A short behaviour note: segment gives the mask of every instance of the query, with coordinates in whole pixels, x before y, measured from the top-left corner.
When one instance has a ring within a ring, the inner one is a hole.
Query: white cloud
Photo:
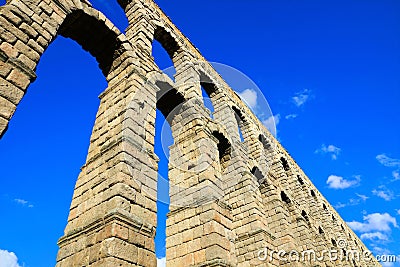
[[[158,257],[157,259],[157,267],[166,267],[166,259],[165,257],[160,259]]]
[[[14,199],[14,201],[22,205],[26,205],[28,202],[28,201],[21,199]]]
[[[364,233],[374,231],[388,232],[391,231],[391,225],[397,228],[398,227],[396,219],[389,214],[387,213],[372,213],[374,214],[370,214],[363,216],[363,221],[365,222],[356,222],[358,221],[347,222],[347,223],[354,231],[358,231]]]
[[[358,205],[362,202],[364,202],[370,197],[368,197],[364,195],[358,194],[356,192],[356,196],[358,196],[358,198],[352,198],[346,203],[338,202],[335,206],[336,209],[340,209],[349,206],[354,206]]]
[[[271,116],[267,119],[262,121],[262,122],[267,129],[272,133],[276,133],[276,128],[280,121],[280,114],[278,114],[274,116]]]
[[[380,261],[382,262],[378,262],[383,266],[381,267],[393,267],[394,265],[394,263],[392,262],[386,262]],[[386,255],[391,255],[389,254],[383,254]]]
[[[370,198],[368,196],[356,193],[357,196],[364,201],[365,201]]]
[[[386,167],[397,168],[396,170],[392,171],[393,180],[390,181],[393,181],[391,182],[400,180],[400,159],[392,158],[388,156],[385,154],[380,154],[376,156],[376,158],[382,165]]]
[[[374,244],[372,244],[372,249],[374,253],[382,255],[386,254],[387,255],[391,254],[391,253],[387,248],[383,248],[379,247]]]
[[[397,211],[398,215],[400,215],[400,209],[398,210]]]
[[[360,204],[361,201],[367,201],[365,200],[369,198],[363,195],[361,195],[361,197],[357,194],[355,195],[359,196],[359,198],[352,198],[349,200],[349,204],[353,206]]]
[[[400,180],[400,171],[396,170],[398,171],[394,171],[393,170],[392,175],[394,179],[394,181]]]
[[[333,145],[329,145],[327,146],[324,144],[322,144],[321,148],[316,150],[315,153],[322,154],[329,154],[333,160],[336,160],[341,151],[341,149],[340,148]]]
[[[379,232],[372,232],[368,233],[365,233],[360,236],[362,240],[373,240],[388,241],[389,239],[389,238],[386,234]]]
[[[18,259],[15,253],[7,251],[8,250],[1,250],[0,248],[0,267],[20,267],[20,265],[18,263]]]
[[[395,197],[393,192],[385,187],[386,186],[379,186],[377,191],[377,189],[372,190],[372,192],[374,195],[379,197],[387,201],[390,201],[394,199]]]
[[[288,114],[290,115],[286,115],[285,118],[286,120],[287,118],[287,120],[296,118],[298,115],[299,114]]]
[[[337,210],[348,206],[348,203],[344,203],[338,202],[335,206],[334,204],[334,208],[337,209]]]
[[[311,90],[307,89],[303,89],[305,90],[296,93],[292,98],[293,103],[298,107],[302,106],[303,105],[310,99],[311,95]]]
[[[377,155],[376,158],[381,164],[387,167],[400,167],[400,159],[397,159],[391,158],[384,154],[379,154],[381,155]]]
[[[334,175],[330,175],[327,180],[326,183],[327,183],[329,188],[336,189],[345,189],[350,187],[355,186],[359,184],[361,179],[360,176],[353,176],[356,177],[352,180],[349,180],[345,179],[342,177]]]
[[[237,93],[242,100],[251,108],[254,109],[257,105],[257,97],[258,99],[257,93],[255,90],[249,89],[245,89],[243,92],[239,93]]]
[[[25,206],[29,208],[33,208],[34,206],[26,200],[17,198],[13,200],[15,201],[15,202],[23,206]]]

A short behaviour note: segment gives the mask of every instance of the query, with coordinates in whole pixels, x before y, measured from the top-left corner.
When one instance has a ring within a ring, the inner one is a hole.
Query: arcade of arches
[[[157,221],[157,187],[158,159],[154,152],[155,119],[156,109],[160,110],[171,127],[174,143],[170,148],[169,168],[170,192],[170,209],[167,220],[167,266],[299,266],[298,262],[281,262],[276,254],[266,262],[259,259],[259,251],[266,248],[272,251],[306,248],[318,251],[329,250],[338,245],[338,240],[346,240],[347,249],[363,251],[367,249],[310,181],[291,157],[197,50],[152,0],[119,0],[130,24],[124,34],[86,0],[9,0],[0,9],[0,137],[4,134],[11,118],[29,86],[36,78],[36,67],[43,53],[58,35],[73,39],[94,56],[109,85],[102,93],[86,161],[77,180],[65,231],[58,243],[57,266],[156,266],[154,237]],[[154,39],[161,44],[173,62],[176,72],[173,81],[157,67],[151,54]],[[328,261],[318,262],[319,266],[379,266],[378,262],[346,261]],[[214,109],[212,113],[204,104],[202,90],[209,95]],[[311,262],[301,262],[302,266],[316,266]]]

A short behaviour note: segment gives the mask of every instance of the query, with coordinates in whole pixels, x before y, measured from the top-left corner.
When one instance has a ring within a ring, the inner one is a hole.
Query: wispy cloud
[[[387,167],[396,167],[400,168],[400,159],[391,158],[389,157],[385,154],[380,154],[376,156],[376,159],[383,165]]]
[[[236,92],[237,94],[248,107],[252,109],[252,110],[258,117],[270,132],[275,136],[277,132],[276,128],[281,118],[280,114],[274,115],[270,109],[268,103],[265,98],[259,90],[253,89],[246,89],[241,92]]]
[[[394,265],[394,263],[392,262],[381,262],[379,263],[383,266],[381,267],[393,267]],[[386,254],[380,254],[383,255],[391,255],[390,252]]]
[[[383,166],[393,168],[396,170],[392,171],[392,175],[393,179],[390,181],[393,182],[400,180],[400,159],[392,158],[388,156],[385,154],[380,154],[376,156],[376,158],[380,164],[381,163]],[[381,195],[383,195],[382,192]]]
[[[393,192],[385,187],[386,186],[379,186],[378,189],[376,189],[372,190],[373,195],[377,196],[385,200],[386,201],[390,201],[396,198]]]
[[[157,267],[166,267],[166,259],[165,257],[163,258],[157,258]]]
[[[338,203],[334,205],[334,207],[336,210],[347,207],[348,206],[347,203],[338,202]]]
[[[249,89],[245,89],[243,92],[237,93],[239,96],[250,108],[255,109],[257,105],[257,100],[258,98],[257,93],[255,90]]]
[[[286,115],[285,118],[285,119],[290,120],[288,119],[293,119],[299,116],[297,115],[299,114],[288,114],[290,115]]]
[[[14,199],[14,201],[22,205],[26,205],[28,202],[28,201],[21,199]]]
[[[360,236],[361,239],[366,240],[379,240],[388,241],[389,239],[388,235],[385,234],[380,232],[371,232],[369,233],[365,233]]]
[[[388,255],[391,254],[389,250],[386,248],[382,248],[377,246],[373,244],[372,247],[373,247],[372,250],[377,254],[383,255],[384,254]]]
[[[370,198],[368,196],[356,193],[357,196],[364,201],[365,201]]]
[[[316,154],[329,154],[331,156],[332,160],[336,160],[341,151],[341,149],[340,148],[333,145],[328,145],[327,147],[324,143],[323,145],[322,143],[321,148],[320,148],[315,151]]]
[[[395,181],[400,180],[400,171],[396,170],[397,171],[393,171],[392,173],[393,179],[394,177],[393,181]]]
[[[396,219],[389,214],[387,213],[372,213],[374,214],[370,214],[363,216],[363,222],[351,221],[353,222],[347,222],[348,225],[355,231],[357,231],[363,233],[371,232],[375,231],[384,232],[390,232],[391,230],[391,226],[398,228],[396,227],[398,227]]]
[[[34,207],[33,204],[32,205],[29,201],[22,199],[17,198],[13,200],[15,201],[13,202],[15,202],[23,206],[25,206],[29,208],[33,208]]]
[[[339,202],[334,206],[337,210],[338,209],[344,208],[350,206],[355,206],[360,204],[366,201],[369,197],[365,195],[359,194],[356,193],[357,198],[353,198],[349,199],[349,201],[345,203]]]
[[[301,91],[296,93],[295,96],[292,97],[292,102],[298,107],[300,107],[304,105],[311,97],[311,90],[307,89],[305,89]]]
[[[353,177],[355,178],[351,180],[343,178],[344,177],[334,175],[330,175],[327,180],[326,183],[327,183],[329,188],[336,189],[344,189],[355,186],[359,185],[361,178],[359,175]]]
[[[276,128],[280,121],[281,116],[279,115],[281,114],[276,114],[278,115],[271,116],[267,119],[262,121],[262,122],[267,129],[272,133],[276,133]]]
[[[20,265],[18,263],[18,259],[15,253],[14,252],[10,252],[6,250],[1,250],[0,248],[0,267],[20,267]]]

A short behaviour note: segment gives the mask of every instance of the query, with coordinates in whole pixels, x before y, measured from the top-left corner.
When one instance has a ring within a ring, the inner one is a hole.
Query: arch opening
[[[246,138],[245,131],[245,118],[240,110],[234,106],[232,108],[234,112],[235,118],[238,126],[238,130],[241,143],[242,142],[244,142]]]
[[[177,113],[177,108],[182,105],[185,101],[184,97],[174,88],[170,86],[170,84],[163,82],[158,81],[156,84],[160,89],[157,93],[157,109],[159,109],[170,124],[170,126]]]
[[[310,222],[309,219],[308,215],[307,214],[303,209],[301,213],[301,214],[304,219],[308,222]]]
[[[155,131],[155,137],[154,144],[155,154],[159,157],[158,166],[157,191],[157,223],[155,239],[155,252],[158,259],[166,257],[166,218],[169,211],[170,195],[169,197],[170,187],[168,173],[169,155],[169,151],[168,147],[173,144],[173,140],[171,128],[169,123],[167,123],[164,115],[159,108],[156,110]]]
[[[52,215],[50,220],[40,220],[27,216],[31,223],[22,225],[16,222],[6,227],[8,234],[0,233],[4,238],[15,231],[19,232],[23,235],[32,237],[24,241],[22,247],[33,252],[29,264],[38,266],[43,265],[47,266],[54,265],[54,258],[58,251],[57,240],[63,235],[70,207],[73,192],[79,170],[84,163],[87,156],[89,141],[99,104],[98,96],[107,86],[107,82],[94,57],[83,50],[76,40],[57,36],[43,54],[37,66],[36,72],[38,76],[35,83],[31,84],[11,121],[11,126],[8,132],[0,141],[0,151],[7,155],[7,160],[0,160],[0,167],[4,176],[14,177],[12,182],[35,190],[26,191],[21,188],[22,197],[31,203],[36,214],[35,218],[48,218],[51,209]],[[19,161],[18,171],[11,166]],[[12,176],[7,174],[8,169],[13,171]],[[22,153],[25,160],[21,163]],[[8,238],[13,243],[14,238]],[[33,241],[40,239],[39,243]]]
[[[13,106],[8,112],[9,117],[5,124],[2,120],[0,135],[3,136],[10,120],[17,106],[25,94],[24,93],[32,82],[36,79],[36,70],[41,58],[51,43],[55,41],[60,36],[72,39],[95,58],[105,78],[110,82],[114,76],[112,72],[115,68],[129,57],[129,53],[123,53],[131,48],[129,45],[122,45],[124,38],[109,20],[101,20],[98,11],[90,7],[84,6],[85,10],[74,10],[65,17],[63,21],[59,21],[60,25],[47,26],[43,23],[43,34],[39,31],[37,39],[40,44],[33,45],[26,40],[21,39],[22,45],[28,47],[21,50],[18,58],[26,58],[26,63],[18,61],[18,65],[22,64],[23,68],[22,72],[28,75],[26,78],[20,78],[24,81],[20,83],[8,81],[15,85],[18,93],[13,92],[10,90],[6,92],[4,97],[13,99]],[[14,59],[7,56],[3,61],[6,65],[12,69],[19,68],[13,63]],[[12,27],[19,27],[10,23],[8,31],[12,31]],[[39,48],[29,48],[33,46],[39,46]],[[18,12],[14,15],[18,16]]]
[[[154,83],[157,88],[156,97],[156,108],[155,137],[154,148],[156,153],[159,158],[158,169],[157,194],[157,213],[156,244],[155,251],[157,258],[166,257],[166,226],[167,214],[170,210],[170,193],[169,168],[169,148],[174,142],[172,130],[172,126],[176,115],[178,115],[181,107],[185,101],[184,96],[175,89],[169,82],[158,80]],[[154,32],[153,40],[151,49],[152,57],[156,66],[166,75],[170,78],[172,83],[175,83],[176,69],[176,58],[179,47],[175,40],[166,30],[161,27],[157,27]],[[119,0],[120,4],[125,8],[128,2]]]
[[[58,34],[65,37],[70,38],[80,44],[84,50],[89,52],[93,56],[94,56],[99,64],[99,67],[102,71],[104,76],[107,77],[112,67],[113,62],[120,52],[121,44],[117,37],[120,34],[111,30],[101,21],[94,17],[88,15],[81,10],[76,10],[68,15],[60,26]]]
[[[281,200],[287,204],[290,204],[291,202],[291,201],[284,191],[281,191]]]
[[[91,0],[90,2],[93,6],[95,8],[99,10],[103,13],[104,13],[106,17],[110,19],[113,23],[121,32],[125,32],[125,29],[127,29],[129,24],[129,22],[125,12],[125,6],[123,6],[120,2],[122,1],[107,1],[95,0]]]
[[[267,161],[267,165],[271,165],[274,157],[274,153],[272,145],[270,141],[262,134],[260,134],[258,138],[259,142],[261,142],[262,146],[263,146],[264,152],[266,156]]]
[[[69,193],[67,198],[62,198],[62,193],[54,188],[51,192],[57,192],[56,200],[66,201],[67,209],[48,207],[59,201],[49,201],[50,195],[48,191],[42,194],[47,198],[46,203],[42,202],[40,204],[47,207],[47,211],[52,210],[68,211],[71,204],[71,197],[77,177],[77,172],[85,161],[88,154],[87,145],[93,129],[93,124],[86,119],[87,114],[79,114],[77,118],[71,115],[81,110],[78,105],[84,105],[86,110],[92,100],[81,103],[83,99],[88,100],[83,96],[90,92],[94,94],[92,97],[96,104],[91,115],[90,121],[94,121],[99,102],[98,96],[108,86],[104,79],[110,80],[110,73],[125,59],[121,56],[129,48],[129,44],[123,45],[124,38],[109,20],[100,20],[98,11],[85,5],[83,10],[74,10],[66,16],[64,20],[58,25],[43,26],[47,32],[48,37],[38,32],[38,38],[43,37],[40,47],[32,57],[30,69],[37,72],[38,76],[35,86],[40,86],[41,75],[53,78],[65,73],[68,78],[63,82],[59,80],[52,85],[44,86],[40,89],[51,88],[53,94],[59,88],[64,88],[69,85],[68,91],[56,99],[50,100],[46,95],[40,95],[41,99],[35,103],[41,103],[41,108],[51,104],[56,105],[55,110],[64,104],[75,103],[74,109],[69,106],[64,109],[69,113],[65,118],[69,125],[74,124],[79,124],[79,133],[72,133],[68,131],[77,128],[56,124],[63,119],[54,111],[42,112],[55,117],[48,123],[55,128],[49,129],[49,133],[53,132],[58,141],[54,142],[49,138],[44,143],[52,144],[53,156],[55,146],[57,151],[63,151],[63,155],[69,156],[66,160],[60,160],[63,156],[55,157],[59,162],[63,162],[63,166],[53,163],[46,162],[46,166],[42,167],[42,172],[38,177],[45,182],[43,169],[47,169],[50,164],[53,170],[52,177],[42,188],[48,188],[48,184],[53,184],[55,172],[60,175],[57,180],[63,180],[71,182],[71,190],[62,190]],[[79,51],[85,50],[91,54],[91,60],[96,59],[95,70],[101,70],[100,78],[89,75],[81,76],[89,70],[93,69],[92,66],[88,67],[81,60],[88,61],[86,57],[73,57],[74,62],[66,67],[68,59],[60,59],[61,55],[68,55],[69,48],[60,49],[57,54],[52,56],[53,64],[49,66],[50,74],[46,75],[40,62],[46,61],[54,43],[64,42],[64,37],[73,40],[74,45],[79,44]],[[85,146],[78,142],[84,148],[83,156],[79,157],[75,154],[65,152],[76,146],[69,142],[85,132]],[[56,238],[51,243],[54,247],[56,255],[57,249],[55,245],[59,237],[63,235],[67,216],[53,214],[53,217],[62,216],[62,223],[58,224],[63,228],[57,234]],[[55,166],[59,167],[55,170],[62,170],[67,166],[65,162],[74,162],[73,158],[79,160],[78,167],[74,165],[72,175],[69,169],[61,174],[54,170]],[[48,232],[54,226],[43,223],[48,228],[41,231],[36,230],[31,232]],[[69,81],[74,81],[77,77],[82,77],[77,85],[71,85]],[[40,147],[32,158],[37,157],[37,152],[44,153],[44,148]],[[17,86],[23,90],[29,86],[29,80],[25,85]],[[44,114],[40,114],[36,117],[45,122]],[[67,174],[74,180],[59,178]],[[70,145],[62,150],[60,142]],[[45,264],[40,260],[36,265],[50,265],[54,262]],[[81,89],[76,96],[72,92],[78,88]],[[63,62],[62,66],[54,70],[54,66],[59,66],[59,62]],[[91,85],[91,81],[101,81],[100,85],[96,83]],[[50,245],[41,251],[49,252]],[[64,133],[67,134],[63,140],[59,140]],[[25,97],[31,95],[31,87]],[[99,88],[100,90],[88,90],[88,88]],[[43,131],[42,127],[35,125],[33,128],[39,128]],[[32,178],[32,170],[28,176]],[[30,247],[37,247],[36,243]],[[43,137],[37,136],[40,141]],[[73,95],[75,99],[69,99]],[[88,126],[90,131],[85,130]],[[31,129],[30,135],[34,133]],[[39,217],[46,217],[45,214]],[[24,45],[30,46],[26,42]]]
[[[204,106],[208,109],[210,116],[211,119],[214,119],[214,108],[211,97],[210,96],[207,91],[201,83],[201,87],[202,95]]]
[[[175,78],[176,70],[172,59],[166,50],[158,40],[154,39],[152,45],[152,56],[156,65],[157,65],[160,70],[164,73],[173,81],[175,81]]]
[[[287,161],[284,157],[281,157],[281,163],[285,171],[289,171],[290,169],[290,167]]]
[[[152,50],[152,55],[154,60],[156,64],[159,68],[161,70],[171,78],[174,83],[175,81],[175,77],[177,74],[178,65],[177,61],[178,61],[177,57],[180,50],[179,44],[176,41],[167,30],[163,28],[158,26],[154,31],[153,35]]]
[[[174,124],[174,119],[180,112],[182,105],[185,101],[184,97],[169,83],[161,81],[156,81],[155,84],[157,86],[156,101],[155,135],[154,146],[155,152],[159,159],[158,166],[157,195],[157,223],[155,241],[156,246],[155,251],[157,258],[162,258],[166,257],[166,225],[167,215],[170,210],[170,193],[169,168],[170,152],[169,147],[174,144],[174,139],[171,128]]]
[[[221,173],[223,173],[227,167],[231,158],[231,145],[227,139],[222,133],[215,131],[211,134],[217,139],[218,143],[217,142],[218,151],[218,155],[220,163],[221,169]]]
[[[264,176],[261,171],[260,171],[258,167],[253,167],[251,171],[252,174],[256,177],[259,184],[261,184],[263,181],[264,180]]]
[[[304,181],[303,180],[300,176],[301,175],[297,175],[297,179],[300,184],[300,185],[304,185]]]
[[[262,144],[265,150],[270,150],[272,147],[270,143],[266,137],[262,134],[259,135],[259,140]]]
[[[160,27],[157,27],[154,32],[154,40],[158,41],[168,54],[171,60],[175,63],[174,60],[177,53],[180,49],[179,45],[171,35],[171,34],[167,32],[164,28]]]
[[[202,92],[203,101],[205,106],[210,112],[210,116],[213,120],[214,119],[214,115],[216,102],[217,91],[218,93],[217,87],[213,82],[206,74],[201,71],[200,72],[200,84]]]
[[[324,231],[320,225],[318,229],[319,234],[324,234]]]

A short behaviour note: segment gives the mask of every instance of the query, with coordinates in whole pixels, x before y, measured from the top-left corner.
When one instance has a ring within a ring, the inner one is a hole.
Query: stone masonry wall
[[[152,0],[119,0],[129,22],[126,32],[122,34],[101,12],[95,10],[87,0],[9,0],[0,10],[0,137],[6,132],[8,123],[29,86],[36,78],[36,67],[42,55],[58,34],[73,39],[94,56],[108,82],[108,87],[100,96],[101,101],[90,141],[87,158],[76,183],[66,229],[58,244],[57,266],[156,266],[154,239],[157,219],[157,197],[158,157],[154,154],[155,117],[157,108],[163,113],[171,127],[174,143],[170,148],[169,173],[171,202],[167,222],[167,266],[380,266],[373,258],[370,262],[355,260],[285,262],[276,254],[266,261],[259,260],[261,250],[267,249],[271,251],[312,250],[317,252],[337,250],[341,253],[348,250],[368,251],[367,249],[310,181],[297,164],[186,37],[178,29]],[[172,59],[176,72],[173,80],[159,70],[151,54],[154,39],[159,41]],[[212,117],[203,102],[201,86],[208,92],[215,110]],[[245,140],[240,139],[239,130]]]

